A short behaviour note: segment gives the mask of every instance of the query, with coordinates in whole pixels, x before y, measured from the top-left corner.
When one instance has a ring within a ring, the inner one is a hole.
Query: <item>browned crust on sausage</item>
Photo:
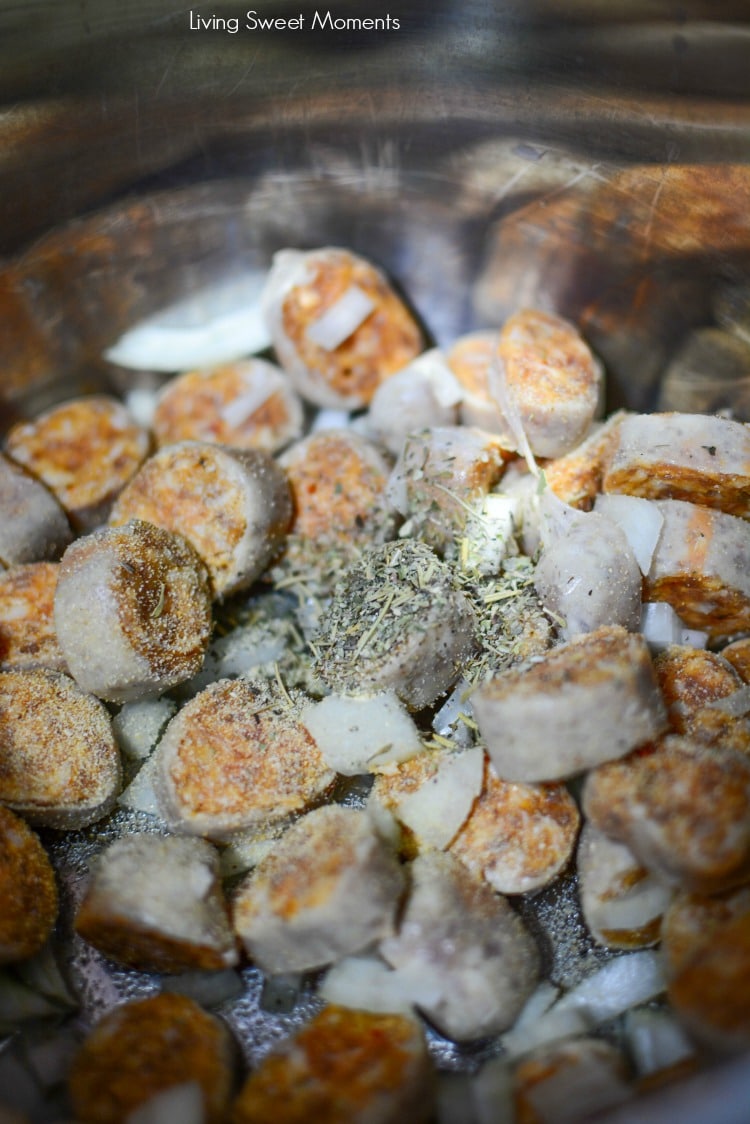
[[[707,632],[711,639],[716,640],[750,629],[750,598],[740,590],[728,587],[718,577],[693,571],[654,578],[646,578],[644,584],[644,601],[667,601],[688,627]]]
[[[741,686],[741,680],[731,665],[721,656],[712,652],[684,646],[675,645],[658,654],[654,660],[654,667],[659,685],[667,707],[671,727],[675,733],[690,733],[691,719],[702,709],[710,703],[731,694]]]
[[[575,802],[563,784],[527,784],[502,781],[486,761],[484,786],[467,819],[448,849],[473,872],[502,893],[521,893],[547,885],[560,872],[568,861],[575,845],[580,819]]]
[[[57,586],[58,564],[50,562],[37,562],[15,566],[0,575],[0,669],[44,667],[61,671],[67,671],[65,658],[57,640],[53,616],[55,591]]]
[[[675,896],[662,920],[662,948],[665,970],[670,978],[675,976],[699,953],[712,941],[714,932],[735,918],[750,913],[750,887],[746,886],[728,893],[709,897],[695,894],[681,893]]]
[[[721,654],[723,658],[731,663],[744,683],[750,683],[750,638],[744,638],[733,642],[723,648]]]
[[[212,685],[188,703],[175,720],[179,733],[174,753],[170,752],[169,777],[183,818],[205,815],[227,818],[249,816],[251,821],[282,818],[321,799],[334,780],[334,774],[326,765],[315,743],[305,728],[295,717],[248,682],[223,680]]]
[[[670,883],[690,891],[713,894],[743,883],[750,877],[750,762],[744,757],[728,750],[705,748],[685,738],[671,736],[632,753],[625,759],[603,765],[590,772],[584,786],[583,811],[593,825],[610,837],[626,844],[647,868]]]
[[[680,1017],[698,1037],[720,1047],[734,1049],[750,1044],[750,910],[715,928],[709,941],[702,945],[668,984],[668,998]]]
[[[220,1124],[228,1107],[232,1085],[232,1049],[228,1031],[220,1022],[184,996],[164,993],[147,999],[122,1005],[109,1012],[96,1026],[74,1060],[69,1079],[69,1089],[75,1118],[83,1124],[123,1124],[133,1111],[161,1091],[189,1081],[196,1081],[203,1091],[207,1124]]]
[[[77,531],[89,530],[105,518],[112,502],[149,453],[148,432],[135,423],[121,403],[115,399],[100,395],[76,399],[56,407],[30,422],[17,424],[8,434],[6,445],[9,455],[27,468],[54,492]]]
[[[114,801],[120,776],[120,761],[108,714],[102,704],[91,695],[85,694],[66,675],[46,670],[0,672],[0,799],[11,808],[18,809],[33,824],[67,827],[80,826],[105,813]]]
[[[38,837],[21,818],[7,808],[0,806],[0,964],[26,959],[40,950],[52,932],[58,914],[58,896],[54,873],[46,852]]]
[[[401,1103],[405,1094],[415,1101],[411,1112],[398,1118],[421,1122],[429,1112],[429,1097],[425,1097],[426,1086],[409,1094],[406,1087],[416,1079],[421,1087],[428,1075],[421,1032],[415,1020],[396,1014],[378,1014],[329,1006],[304,1027],[280,1053],[270,1055],[248,1079],[233,1107],[230,1124],[310,1124],[311,1120],[331,1124],[352,1124],[353,1120],[387,1119],[379,1114],[371,1116],[379,1099],[390,1098]]]
[[[175,973],[191,970],[207,971],[221,970],[227,967],[226,957],[214,947],[176,938],[144,926],[137,926],[132,917],[124,915],[101,915],[93,908],[88,899],[84,899],[76,917],[75,927],[78,934],[112,960],[138,970],[150,972]]]
[[[281,462],[291,489],[294,509],[293,532],[311,539],[343,540],[371,538],[373,525],[384,502],[383,496],[387,482],[386,465],[378,465],[379,456],[372,447],[356,435],[335,431],[316,434],[286,452]]]

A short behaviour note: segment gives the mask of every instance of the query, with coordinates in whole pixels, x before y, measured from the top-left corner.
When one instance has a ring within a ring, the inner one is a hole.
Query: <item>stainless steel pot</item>
[[[750,29],[743,0],[635,0],[624,13],[604,0],[393,0],[389,30],[312,29],[315,2],[258,1],[257,14],[269,19],[303,18],[302,29],[263,31],[246,27],[249,2],[176,9],[168,0],[58,0],[0,1],[0,337],[0,424],[74,390],[114,383],[121,387],[136,376],[105,363],[102,352],[128,327],[157,308],[228,272],[263,268],[282,245],[344,244],[377,260],[397,279],[438,343],[468,329],[496,325],[523,303],[552,308],[578,321],[608,367],[610,404],[649,409],[660,401],[667,365],[694,329],[714,323],[717,292],[750,280]],[[750,1074],[742,1061],[714,1070],[611,1117],[619,1121],[725,1122],[747,1119]],[[722,392],[740,417],[749,367]],[[364,18],[361,4],[343,0],[330,9],[338,20]],[[197,14],[212,24],[195,29]]]

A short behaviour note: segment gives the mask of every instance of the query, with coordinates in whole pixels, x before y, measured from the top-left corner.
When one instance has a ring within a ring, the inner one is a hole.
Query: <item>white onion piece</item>
[[[583,523],[587,518],[587,513],[574,508],[562,500],[547,486],[542,482],[537,506],[537,510],[540,540],[543,548],[547,549],[554,543],[568,534],[573,527]]]
[[[126,1117],[126,1124],[204,1124],[206,1118],[203,1093],[200,1085],[194,1081],[189,1081],[161,1091],[150,1098]]]
[[[550,1009],[559,997],[559,988],[548,981],[544,981],[539,984],[522,1009],[513,1027],[513,1031],[521,1030],[533,1025]]]
[[[66,1009],[74,1009],[79,1004],[71,992],[61,970],[52,945],[49,940],[38,953],[13,967],[20,981],[40,995]]]
[[[155,745],[162,731],[176,710],[176,702],[166,697],[125,703],[112,721],[112,728],[121,751],[129,758],[139,760],[147,757]]]
[[[62,1030],[47,1031],[26,1037],[23,1044],[25,1060],[39,1085],[47,1090],[63,1084],[66,1080],[74,1057],[80,1049],[80,1040],[67,1028]],[[6,1123],[0,1109],[0,1119]]]
[[[627,1012],[624,1023],[624,1029],[629,1051],[639,1076],[643,1077],[667,1068],[694,1054],[694,1047],[677,1019],[670,1012],[649,1008],[638,1008]]]
[[[471,687],[465,679],[461,679],[433,718],[432,729],[441,736],[451,738],[459,745],[467,746],[473,743],[473,734],[470,727],[462,718],[473,720],[473,715],[470,695]]]
[[[163,820],[162,812],[159,803],[154,785],[156,766],[155,758],[152,756],[146,760],[130,784],[119,796],[117,802],[120,806],[152,816]]]
[[[461,1073],[438,1073],[436,1088],[435,1118],[436,1124],[479,1124],[479,1118],[472,1103],[469,1075]],[[497,1116],[492,1119],[497,1120]]]
[[[340,960],[328,973],[318,989],[318,996],[331,1004],[378,1013],[413,1013],[413,1004],[405,993],[403,980],[400,975],[376,957],[368,956],[351,956]]]
[[[594,1026],[616,1017],[632,1007],[645,1003],[661,994],[666,987],[661,958],[652,950],[643,950],[623,955],[610,961],[598,971],[585,979],[562,997],[552,1009],[551,1013],[558,1013],[571,1010],[578,1011]]]
[[[322,408],[318,410],[310,428],[310,434],[341,429],[348,429],[352,427],[352,415],[347,411],[330,408]]]
[[[733,717],[741,717],[750,712],[750,684],[746,684],[731,694],[715,700],[707,704],[708,707],[722,711]]]
[[[329,351],[333,351],[352,335],[355,330],[366,320],[375,308],[374,301],[361,289],[355,285],[350,285],[339,299],[305,329],[308,341]]]
[[[253,272],[206,287],[162,310],[126,331],[103,355],[107,361],[131,369],[166,372],[181,372],[231,361],[259,352],[270,346],[271,339],[258,301],[265,282],[265,274]]]
[[[417,727],[405,707],[392,690],[371,697],[334,694],[328,695],[319,702],[311,702],[303,708],[300,718],[317,745],[326,763],[337,772],[349,776],[366,773],[389,763],[397,763],[415,756],[424,749]]]
[[[593,510],[610,519],[619,526],[624,533],[633,551],[642,574],[648,574],[664,520],[663,515],[653,503],[646,499],[627,495],[611,494],[601,494],[596,497]]]
[[[269,381],[258,380],[255,386],[228,402],[220,411],[221,418],[228,425],[234,427],[240,427],[255,413],[261,408],[276,391],[276,387]]]
[[[640,631],[652,649],[657,651],[672,645],[679,645],[682,641],[685,626],[670,604],[665,602],[647,602],[642,605]]]
[[[524,457],[530,471],[535,477],[539,477],[540,471],[529,442],[517,404],[507,384],[505,365],[496,350],[487,368],[487,388],[501,414],[507,420],[516,443],[518,452]]]
[[[484,751],[480,746],[457,754],[446,754],[434,775],[413,792],[401,799],[396,810],[396,817],[412,830],[420,843],[439,849],[446,848],[468,817],[474,802],[482,790],[484,767]]]
[[[699,630],[689,629],[682,629],[681,638],[679,642],[682,645],[701,649],[705,649],[707,645],[709,637],[707,632]]]
[[[520,519],[520,502],[518,498],[503,494],[491,493],[485,499],[480,512],[474,517],[468,518],[464,537],[462,541],[460,559],[461,567],[467,572],[493,576],[499,572],[502,562],[507,556],[519,553],[514,535]]]
[[[124,404],[136,423],[146,428],[150,428],[155,414],[158,398],[157,390],[143,387],[134,387],[124,395]]]
[[[545,1044],[587,1033],[591,1028],[591,1024],[583,1011],[570,1008],[558,1010],[555,1004],[536,1020],[520,1028],[515,1026],[500,1039],[510,1059],[517,1058]]]

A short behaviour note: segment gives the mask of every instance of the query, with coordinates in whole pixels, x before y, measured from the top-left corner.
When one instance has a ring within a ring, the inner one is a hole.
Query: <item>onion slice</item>
[[[664,521],[664,517],[655,504],[645,498],[616,494],[601,494],[596,497],[593,510],[608,518],[619,526],[626,536],[635,556],[642,574],[648,574]]]
[[[266,276],[262,273],[251,272],[207,286],[142,321],[125,332],[103,355],[108,362],[131,369],[173,373],[186,371],[232,361],[261,351],[270,346],[271,340],[259,303]]]
[[[375,308],[374,301],[361,289],[355,285],[350,285],[336,302],[306,328],[306,335],[310,342],[328,351],[333,351],[352,335],[357,328],[366,320]]]

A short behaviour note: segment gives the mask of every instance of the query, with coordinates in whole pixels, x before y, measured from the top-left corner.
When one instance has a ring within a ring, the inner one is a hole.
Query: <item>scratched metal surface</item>
[[[606,0],[413,1],[400,6],[406,27],[399,39],[370,45],[344,38],[303,47],[288,37],[258,44],[247,37],[191,36],[185,29],[186,6],[167,0],[27,0],[26,5],[0,0],[0,366],[0,426],[74,390],[127,383],[133,376],[102,363],[101,351],[141,317],[227,272],[265,269],[276,248],[339,243],[376,259],[397,279],[438,344],[472,328],[497,325],[520,303],[553,308],[579,322],[608,366],[610,405],[650,408],[667,364],[692,328],[710,323],[714,288],[750,274],[750,81],[743,0],[688,0],[680,6],[638,0],[623,18]],[[65,960],[81,1005],[81,1030],[116,1002],[148,994],[160,986],[150,975],[115,969],[71,933],[71,920],[93,853],[123,830],[154,828],[149,820],[121,811],[86,832],[47,838],[66,895],[62,920]],[[549,977],[568,987],[608,955],[592,946],[579,914],[574,879],[568,875],[520,907],[543,945]],[[247,967],[244,995],[222,1010],[252,1064],[309,1014],[315,1001],[307,991],[290,1014],[263,1010],[259,975]],[[728,1121],[736,1087],[709,1073],[708,1084],[647,1116],[641,1107],[630,1120]],[[443,1069],[473,1070],[496,1046],[460,1049],[433,1034],[429,1047]],[[211,11],[232,12],[236,6],[217,1]]]

